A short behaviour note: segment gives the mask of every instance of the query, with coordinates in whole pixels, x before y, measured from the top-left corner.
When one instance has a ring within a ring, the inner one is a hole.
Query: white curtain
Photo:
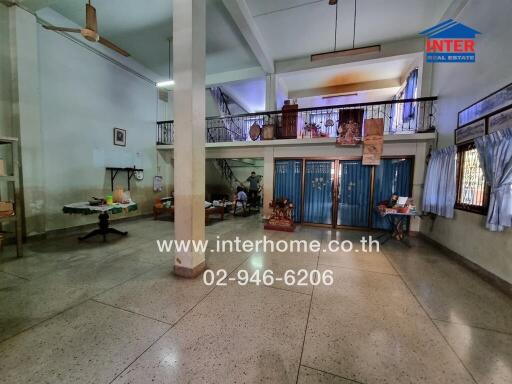
[[[498,131],[486,136],[475,139],[475,144],[480,158],[480,162],[484,172],[487,183],[491,186],[491,192],[486,227],[492,231],[503,231],[508,227],[512,227],[512,128]]]
[[[456,146],[451,146],[439,150],[433,151],[428,166],[424,185],[423,204],[423,211],[433,213],[448,218],[453,218],[454,212],[454,208],[456,197]]]

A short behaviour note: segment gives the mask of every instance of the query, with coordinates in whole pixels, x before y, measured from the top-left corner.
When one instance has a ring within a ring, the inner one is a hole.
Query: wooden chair
[[[240,208],[242,209],[242,216],[247,216],[248,210],[247,205],[247,201],[237,200],[239,199],[236,199],[234,204],[233,211],[233,215],[236,216],[237,214],[237,209]],[[239,204],[240,202],[240,206]]]
[[[167,207],[162,203],[160,198],[155,198],[154,201],[153,208],[153,212],[154,220],[157,220],[160,214],[165,213],[165,212],[170,213],[171,217],[174,217],[174,207]]]

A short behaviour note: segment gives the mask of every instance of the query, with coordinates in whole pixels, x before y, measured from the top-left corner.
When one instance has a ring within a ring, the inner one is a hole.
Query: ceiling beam
[[[424,51],[424,37],[413,38],[389,42],[382,44],[380,52],[369,53],[365,54],[332,58],[323,60],[311,61],[310,55],[299,58],[276,61],[275,64],[276,73],[279,74],[326,67],[342,64],[348,64],[353,63],[356,65],[362,62],[370,63],[372,62],[387,61],[390,57],[414,54],[418,54]]]
[[[441,21],[443,21],[449,19],[454,19],[459,15],[462,10],[467,4],[469,0],[453,0],[448,6],[440,20]]]
[[[249,8],[245,0],[223,0],[223,3],[238,27],[241,33],[244,37],[261,66],[266,73],[274,73],[274,62],[268,51],[264,40],[253,18]]]
[[[49,6],[52,4],[57,2],[57,0],[16,0],[17,3],[23,7],[35,12],[41,9]]]
[[[265,74],[260,67],[251,67],[242,69],[206,75],[206,86],[212,86],[232,82],[246,80],[264,76]]]
[[[400,78],[393,79],[387,79],[363,82],[350,84],[346,84],[324,87],[290,91],[288,97],[292,99],[307,97],[332,95],[365,91],[380,89],[400,87],[401,83]]]

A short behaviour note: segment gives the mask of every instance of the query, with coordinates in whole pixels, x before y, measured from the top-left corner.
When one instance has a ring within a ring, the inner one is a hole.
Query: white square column
[[[177,241],[202,241],[205,237],[205,213],[204,209],[205,193],[205,0],[173,0],[173,78],[175,82],[174,91],[174,170],[175,202],[175,235]],[[205,268],[205,257],[203,252],[190,249],[186,252],[177,252],[173,271],[178,275],[186,277],[197,277]]]
[[[275,74],[267,74],[266,77],[266,89],[265,106],[265,110],[268,111],[272,111],[276,110],[277,106],[276,96],[277,88],[277,79]]]
[[[270,208],[270,203],[273,199],[274,181],[274,147],[266,147],[264,150],[264,157],[263,192],[263,219],[269,219],[272,213],[272,208]]]

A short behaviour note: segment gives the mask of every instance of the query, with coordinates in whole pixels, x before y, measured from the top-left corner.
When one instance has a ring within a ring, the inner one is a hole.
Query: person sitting
[[[239,186],[237,188],[237,192],[234,204],[234,209],[233,214],[235,215],[238,207],[241,207],[244,215],[246,214],[247,201],[248,199],[247,195],[245,192],[243,187]]]

